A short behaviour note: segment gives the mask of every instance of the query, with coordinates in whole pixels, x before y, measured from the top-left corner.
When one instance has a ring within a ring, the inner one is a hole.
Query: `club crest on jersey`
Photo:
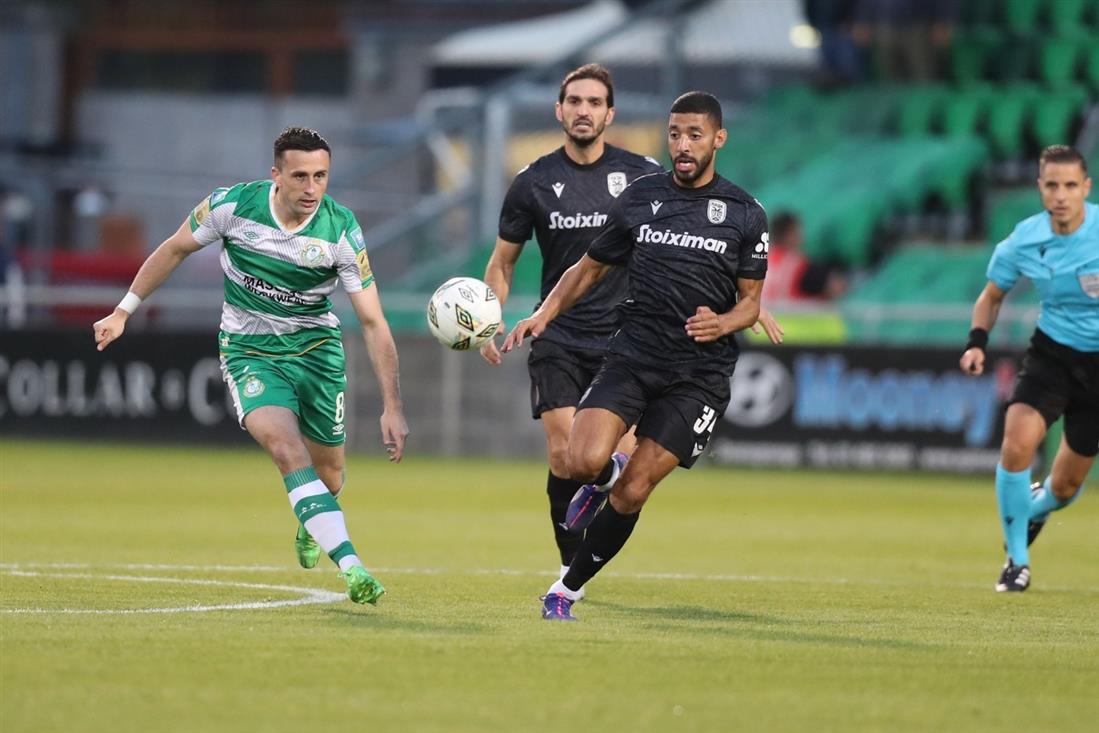
[[[725,202],[720,200],[710,199],[708,202],[707,212],[708,220],[714,224],[719,224],[725,221],[727,213],[727,206]]]
[[[607,175],[607,183],[608,189],[611,195],[617,198],[625,189],[627,185],[627,180],[625,172],[612,172]]]
[[[252,398],[257,397],[265,391],[265,385],[257,376],[250,376],[244,383],[242,391],[245,397]]]
[[[325,257],[325,249],[322,243],[317,240],[310,240],[300,251],[299,255],[302,262],[305,266],[312,267],[320,266],[323,262]]]
[[[1099,272],[1096,273],[1082,274],[1078,276],[1078,280],[1085,294],[1094,299],[1099,299]]]

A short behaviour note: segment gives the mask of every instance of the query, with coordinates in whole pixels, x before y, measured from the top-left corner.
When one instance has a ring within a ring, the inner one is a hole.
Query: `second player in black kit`
[[[608,70],[592,63],[567,73],[562,82],[555,111],[564,132],[564,145],[533,162],[517,174],[503,202],[496,246],[484,277],[503,303],[508,296],[515,264],[525,243],[535,234],[542,257],[541,296],[544,300],[564,272],[584,255],[591,241],[605,223],[612,204],[634,178],[661,169],[656,161],[606,144],[602,135],[614,116],[613,86]],[[581,539],[569,528],[566,515],[570,501],[585,483],[570,479],[566,464],[568,438],[576,406],[604,360],[608,340],[617,327],[616,304],[625,297],[625,271],[605,279],[532,343],[528,359],[532,417],[541,420],[546,435],[549,470],[546,486],[554,535],[561,561],[560,574],[565,574]],[[619,444],[618,460],[624,463],[634,444],[629,434]],[[481,352],[490,363],[501,363],[495,344],[489,341]]]
[[[631,181],[642,175],[662,170],[656,161],[604,143],[604,154],[594,163],[583,165],[571,160],[562,147],[538,159],[517,174],[505,198],[500,217],[499,237],[509,242],[524,243],[535,233],[543,262],[541,274],[541,299],[547,297],[564,272],[579,260],[607,220],[611,206]],[[569,310],[553,321],[538,340],[596,358],[596,369],[606,351],[608,340],[617,329],[618,321],[615,306],[624,299],[626,292],[626,274],[624,270],[611,273],[587,293]],[[560,406],[561,396],[546,395],[531,404],[536,417],[542,410]],[[575,400],[563,403],[576,405]]]
[[[672,106],[667,136],[673,171],[640,177],[612,205],[606,224],[579,262],[565,273],[537,312],[517,325],[504,343],[505,351],[516,347],[527,336],[539,337],[551,330],[553,321],[618,266],[627,272],[627,297],[619,307],[622,325],[611,341],[608,356],[577,410],[569,443],[568,467],[573,478],[594,478],[602,474],[615,443],[632,423],[636,425],[637,450],[610,490],[608,503],[595,515],[567,573],[543,597],[543,617],[549,620],[575,620],[570,610],[579,589],[611,560],[626,543],[653,488],[678,465],[689,468],[706,448],[715,425],[729,402],[729,383],[739,352],[733,333],[756,324],[767,263],[768,238],[765,212],[751,195],[714,173],[714,157],[727,138],[718,99],[700,91],[682,95]]]

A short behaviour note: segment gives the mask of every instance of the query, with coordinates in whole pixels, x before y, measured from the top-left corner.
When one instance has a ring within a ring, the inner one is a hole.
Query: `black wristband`
[[[969,337],[965,349],[967,351],[972,348],[980,348],[982,351],[986,349],[989,338],[989,334],[987,330],[982,328],[973,328],[969,333]]]

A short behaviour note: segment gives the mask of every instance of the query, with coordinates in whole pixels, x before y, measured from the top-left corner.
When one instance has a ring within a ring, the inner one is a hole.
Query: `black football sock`
[[[552,521],[555,538],[560,554],[562,565],[569,565],[582,539],[581,535],[567,530],[564,525],[569,504],[576,491],[581,487],[582,483],[558,477],[551,472],[548,473],[547,490],[550,507],[550,516]]]
[[[629,514],[621,514],[608,502],[597,515],[589,527],[563,580],[564,585],[570,590],[577,591],[610,561],[622,548],[630,536],[639,518],[639,513]]]

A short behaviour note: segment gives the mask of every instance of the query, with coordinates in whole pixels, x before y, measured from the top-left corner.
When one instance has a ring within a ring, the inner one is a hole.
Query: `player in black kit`
[[[558,315],[566,311],[618,265],[627,265],[628,295],[621,307],[621,328],[612,339],[606,361],[577,408],[568,445],[567,467],[572,477],[601,484],[613,469],[612,450],[630,425],[636,425],[637,448],[602,509],[592,521],[565,576],[552,585],[543,600],[543,617],[549,620],[575,620],[570,610],[580,588],[615,556],[629,538],[643,506],[655,486],[678,465],[689,468],[706,447],[715,424],[729,403],[729,382],[740,350],[732,334],[756,323],[760,313],[760,296],[767,266],[768,237],[765,211],[751,195],[714,173],[715,153],[726,141],[720,104],[711,94],[690,91],[672,103],[667,141],[673,165],[672,172],[649,174],[634,181],[612,204],[605,225],[582,258],[564,274],[536,312],[518,323],[503,343],[504,352],[519,346],[526,336],[541,337]]]
[[[610,206],[635,177],[663,170],[656,161],[604,143],[604,131],[614,118],[613,83],[607,69],[590,63],[568,73],[561,84],[555,114],[565,133],[564,145],[518,172],[503,202],[497,242],[485,272],[485,279],[503,304],[508,296],[514,269],[523,245],[535,232],[543,260],[541,294],[544,300],[563,273],[581,257],[606,220]],[[531,346],[528,362],[533,418],[543,420],[549,463],[547,486],[552,523],[561,561],[560,575],[564,575],[580,542],[580,535],[568,530],[565,509],[584,482],[568,479],[566,459],[569,434],[577,403],[602,364],[609,338],[618,326],[614,308],[626,295],[626,274],[623,269],[608,276],[551,325]],[[616,460],[623,464],[634,446],[633,435],[625,435],[617,444]],[[491,340],[480,350],[487,362],[501,364],[501,355]]]

